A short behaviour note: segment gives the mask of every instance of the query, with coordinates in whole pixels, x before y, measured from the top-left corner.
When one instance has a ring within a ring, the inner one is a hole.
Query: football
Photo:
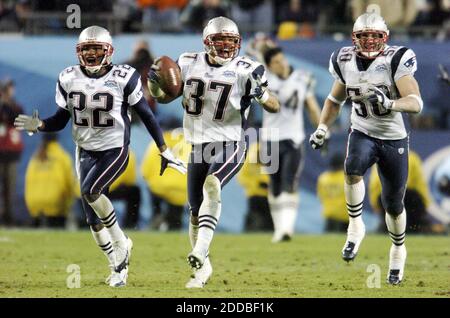
[[[160,68],[159,73],[161,77],[160,87],[166,94],[173,98],[177,97],[182,88],[181,74],[178,65],[170,57],[166,56],[161,56],[157,64]]]

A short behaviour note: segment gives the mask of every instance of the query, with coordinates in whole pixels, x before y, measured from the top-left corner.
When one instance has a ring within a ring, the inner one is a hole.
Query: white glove
[[[252,85],[254,88],[250,95],[260,104],[264,103],[268,100],[270,96],[266,88],[266,84],[265,86],[260,76],[252,74],[251,79],[253,83],[253,85]]]
[[[187,170],[184,162],[176,158],[170,150],[168,147],[166,150],[161,153],[160,152],[161,160],[161,166],[160,175],[163,175],[164,172],[167,167],[168,166],[178,171],[183,174],[186,174]]]
[[[148,77],[147,83],[151,96],[157,98],[163,95],[164,93],[160,88],[161,75],[159,74],[160,68],[157,64],[160,59],[161,58],[157,58],[154,62],[151,66],[151,67],[147,75]]]
[[[323,146],[326,139],[329,139],[329,135],[328,128],[325,124],[319,124],[318,128],[316,130],[310,137],[309,141],[313,149],[319,149]]]
[[[14,122],[14,126],[19,130],[23,130],[27,131],[29,135],[31,135],[37,132],[39,127],[41,127],[43,123],[42,122],[39,118],[38,111],[39,110],[34,110],[33,112],[33,116],[29,116],[21,114],[17,117],[16,118]]]
[[[378,103],[384,108],[388,110],[393,108],[394,101],[388,98],[382,90],[377,87],[373,86],[371,86],[366,94],[364,94],[364,98],[372,104],[376,104]]]

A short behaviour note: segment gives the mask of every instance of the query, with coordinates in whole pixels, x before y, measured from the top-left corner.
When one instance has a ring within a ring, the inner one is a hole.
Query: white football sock
[[[348,236],[351,239],[354,235],[359,236],[365,232],[365,227],[363,222],[362,217],[363,202],[365,194],[365,188],[364,181],[362,178],[360,181],[354,184],[348,185],[345,181],[344,188],[347,205],[347,207],[349,218],[349,224],[347,232]]]
[[[110,200],[103,194],[95,201],[88,204],[93,208],[93,209],[106,227],[109,233],[113,243],[116,242],[125,242],[126,240],[125,234],[123,232],[120,228],[117,221],[115,213],[114,208]]]
[[[274,227],[274,233],[276,233],[276,235],[282,231],[282,218],[283,220],[282,209],[281,197],[280,195],[276,196],[276,197],[269,193],[268,198],[269,203],[270,207],[270,212],[271,214]]]
[[[298,193],[290,193],[284,192],[279,196],[281,197],[282,211],[282,221],[281,219],[282,229],[283,233],[286,233],[292,236],[295,231],[295,224],[297,216],[298,211],[299,199]]]
[[[392,243],[396,245],[396,246],[400,246],[404,244],[405,240],[406,232],[406,212],[404,208],[402,213],[397,216],[394,216],[386,212],[385,215],[385,219],[387,227]]]
[[[189,237],[192,249],[195,245],[197,240],[199,227],[198,223],[197,225],[192,224],[192,222],[190,219],[189,226]]]
[[[95,241],[99,247],[103,252],[107,258],[110,264],[114,266],[114,262],[115,258],[114,251],[112,246],[110,237],[108,231],[104,228],[97,232],[95,231],[91,228],[91,232]]]
[[[208,251],[221,213],[221,185],[219,179],[212,175],[208,175],[205,181],[203,189],[203,201],[199,210],[199,224],[197,241],[193,250],[200,253],[206,257],[208,255]]]
[[[405,244],[398,246],[394,244],[392,244],[390,249],[389,260],[389,270],[400,270],[400,279],[402,279],[405,265],[407,256],[407,252]],[[388,273],[388,278],[389,276],[389,271]]]

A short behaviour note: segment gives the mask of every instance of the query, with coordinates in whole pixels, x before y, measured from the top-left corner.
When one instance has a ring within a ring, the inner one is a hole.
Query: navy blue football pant
[[[276,155],[279,161],[278,170],[274,173],[270,175],[270,183],[269,188],[272,195],[276,197],[280,195],[282,192],[293,193],[298,190],[299,177],[303,166],[302,157],[303,159],[303,144],[297,145],[290,139],[278,141],[268,141],[264,143],[264,147],[266,147],[266,154],[272,157]],[[278,154],[272,154],[273,144],[278,142]]]
[[[229,141],[227,142],[216,142],[193,145],[189,160],[187,172],[188,186],[188,198],[190,211],[193,216],[197,216],[203,200],[203,187],[205,180],[208,175],[213,175],[218,178],[221,184],[222,189],[241,168],[245,160],[248,145],[246,141]]]
[[[398,140],[383,140],[371,137],[354,129],[349,134],[347,147],[347,154],[345,162],[345,171],[346,175],[351,175],[364,176],[365,172],[374,164],[377,163],[378,174],[380,178],[382,189],[381,199],[384,208],[389,214],[398,215],[402,212],[404,207],[403,202],[408,175],[408,167],[409,137]]]
[[[88,225],[95,225],[101,223],[101,221],[95,212],[85,200],[83,195],[103,194],[107,194],[110,186],[123,172],[126,168],[128,163],[128,147],[123,147],[119,148],[115,148],[103,151],[88,151],[80,148],[77,161],[78,165],[83,208],[85,212]]]

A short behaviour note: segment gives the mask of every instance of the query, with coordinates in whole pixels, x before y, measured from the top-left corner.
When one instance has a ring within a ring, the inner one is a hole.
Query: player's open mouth
[[[88,64],[92,64],[96,63],[97,59],[94,55],[93,57],[86,57],[86,61]]]
[[[217,53],[220,57],[227,58],[231,57],[231,53],[232,54],[230,50],[228,49],[219,49],[218,48]]]
[[[377,49],[378,45],[374,43],[369,43],[371,44],[366,44],[365,47],[365,49],[369,51]]]

